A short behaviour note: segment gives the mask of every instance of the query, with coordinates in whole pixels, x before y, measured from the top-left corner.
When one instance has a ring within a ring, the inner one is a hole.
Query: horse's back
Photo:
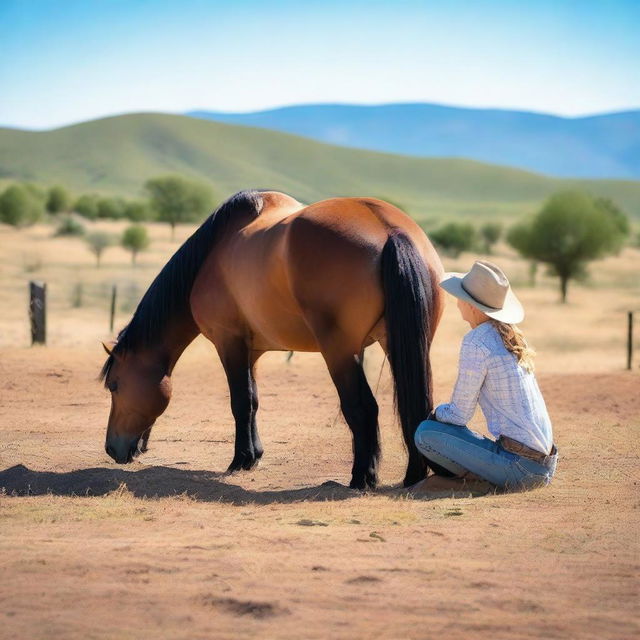
[[[335,198],[305,206],[285,194],[266,191],[263,195],[263,207],[259,216],[247,223],[207,265],[208,273],[202,279],[208,289],[215,292],[198,314],[201,319],[212,318],[229,329],[244,326],[251,332],[254,344],[259,350],[286,349],[305,351],[322,350],[317,338],[324,328],[349,332],[351,340],[372,342],[367,339],[383,315],[384,301],[380,273],[380,256],[391,229],[400,229],[410,236],[427,263],[433,250],[420,228],[400,210],[385,202],[367,198]]]

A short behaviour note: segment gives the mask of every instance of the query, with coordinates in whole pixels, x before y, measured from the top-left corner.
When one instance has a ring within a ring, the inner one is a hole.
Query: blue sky
[[[640,107],[640,1],[450,0],[446,2],[402,0],[390,1],[252,1],[218,2],[193,0],[0,0],[0,125],[43,129],[110,114],[137,111],[180,112],[197,108],[244,111],[298,103],[333,102],[368,104],[423,101],[470,106],[516,108],[571,116]]]

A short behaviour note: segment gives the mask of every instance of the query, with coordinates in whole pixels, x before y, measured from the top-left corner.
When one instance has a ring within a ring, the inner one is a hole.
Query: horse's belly
[[[261,317],[258,321],[253,322],[248,318],[253,334],[252,345],[254,349],[268,351],[268,350],[307,351],[314,352],[320,350],[314,336],[302,319],[291,319],[287,321],[281,317],[273,318],[271,322],[264,322],[265,318]]]
[[[252,331],[254,348],[265,350],[319,351],[316,339],[293,301],[280,299],[276,292],[270,291],[246,301],[239,300],[242,314]]]

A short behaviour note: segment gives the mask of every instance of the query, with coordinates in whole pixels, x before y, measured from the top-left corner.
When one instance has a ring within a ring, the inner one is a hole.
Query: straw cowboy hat
[[[483,312],[491,318],[510,324],[516,324],[522,321],[524,317],[524,309],[512,290],[505,274],[497,265],[487,261],[476,261],[468,273],[445,273],[440,285],[448,293],[469,303]]]

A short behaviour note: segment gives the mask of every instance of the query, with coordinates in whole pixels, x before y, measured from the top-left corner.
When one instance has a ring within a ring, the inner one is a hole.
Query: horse
[[[227,472],[252,469],[262,457],[263,449],[256,422],[258,395],[254,371],[260,355],[271,350],[321,352],[338,393],[341,411],[352,433],[353,459],[350,487],[362,490],[376,487],[380,452],[377,404],[363,371],[363,348],[378,341],[389,359],[394,382],[394,399],[408,453],[404,487],[422,480],[430,467],[439,468],[422,457],[414,442],[415,429],[432,409],[432,381],[429,350],[444,305],[438,284],[443,272],[441,261],[422,229],[399,208],[375,198],[332,198],[306,206],[282,192],[249,190],[237,193],[217,208],[174,254],[146,291],[132,317],[111,348],[103,344],[108,356],[100,375],[112,397],[104,450],[118,463],[125,464],[146,450],[152,426],[168,405],[172,391],[171,374],[184,349],[201,333],[214,344],[226,374],[235,426],[235,452]]]

